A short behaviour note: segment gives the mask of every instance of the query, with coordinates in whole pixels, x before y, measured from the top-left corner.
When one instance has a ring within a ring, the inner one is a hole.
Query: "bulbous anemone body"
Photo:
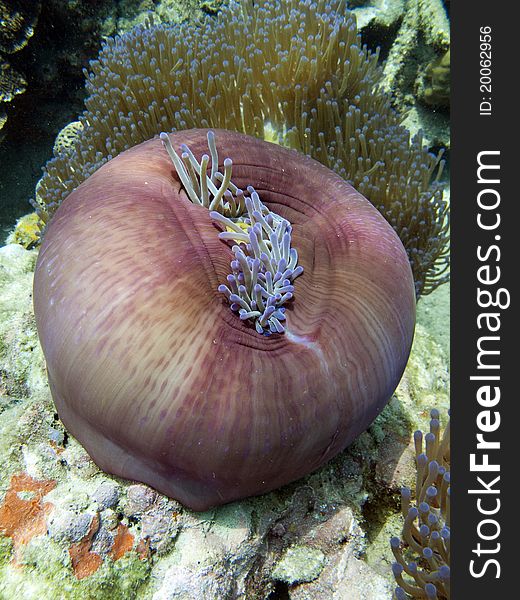
[[[128,479],[139,480],[197,510],[268,491],[308,474],[335,455],[366,429],[387,402],[400,379],[410,351],[415,319],[415,298],[413,278],[405,250],[394,231],[372,205],[340,177],[317,162],[290,150],[234,132],[215,130],[219,156],[233,159],[233,183],[242,189],[252,184],[265,205],[293,224],[292,242],[305,273],[295,281],[295,297],[287,309],[286,334],[259,335],[251,324],[240,320],[217,288],[226,281],[233,255],[230,245],[220,239],[207,209],[189,202],[171,162],[159,139],[149,140],[113,158],[76,189],[60,206],[45,234],[35,274],[34,299],[37,326],[46,359],[52,394],[62,421],[103,470]],[[169,136],[175,149],[185,142],[198,158],[207,151],[206,130],[187,130]]]

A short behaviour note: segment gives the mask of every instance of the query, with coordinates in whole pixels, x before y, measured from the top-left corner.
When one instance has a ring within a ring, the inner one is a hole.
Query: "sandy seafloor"
[[[38,250],[4,243],[17,218],[31,211],[26,199],[32,195],[43,164],[51,156],[54,137],[80,102],[56,107],[47,123],[35,138],[10,132],[0,144],[0,282],[0,527],[0,600],[74,598],[132,598],[218,600],[224,598],[314,600],[385,600],[392,597],[390,535],[400,535],[399,486],[413,480],[415,473],[411,437],[415,428],[427,428],[430,408],[439,407],[444,425],[449,402],[449,283],[418,302],[416,335],[410,361],[396,393],[373,426],[340,455],[317,472],[278,491],[202,513],[195,513],[141,485],[108,476],[97,468],[80,445],[66,433],[55,412],[46,379],[44,359],[38,341],[32,307],[32,276]],[[392,31],[393,45],[419,43],[396,33],[401,30],[388,16],[402,5],[397,1],[356,2],[360,26],[378,17],[377,28],[366,24],[365,35],[372,42]],[[450,141],[446,112],[426,111],[423,105],[411,102],[409,89],[396,90],[408,113],[409,127],[426,127],[426,139],[435,149]],[[440,10],[441,1],[420,0],[418,6],[425,16]],[[405,85],[388,65],[387,79]]]

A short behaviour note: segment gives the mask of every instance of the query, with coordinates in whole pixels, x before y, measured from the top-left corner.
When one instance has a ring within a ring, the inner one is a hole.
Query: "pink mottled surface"
[[[268,491],[300,477],[322,465],[366,429],[388,401],[403,372],[411,347],[416,313],[412,274],[405,251],[394,231],[372,205],[341,178],[318,163],[295,152],[241,134],[215,130],[220,159],[233,159],[233,182],[241,188],[253,185],[267,206],[293,223],[293,241],[305,273],[295,280],[295,298],[287,312],[287,334],[260,337],[252,326],[239,320],[217,289],[230,271],[231,248],[217,237],[207,209],[189,203],[159,138],[140,144],[108,162],[72,193],[59,208],[45,234],[35,274],[34,301],[39,334],[47,362],[51,390],[61,419],[101,468],[122,477],[143,481],[197,510]],[[186,142],[198,158],[207,151],[206,130],[191,130],[170,135],[175,148]]]

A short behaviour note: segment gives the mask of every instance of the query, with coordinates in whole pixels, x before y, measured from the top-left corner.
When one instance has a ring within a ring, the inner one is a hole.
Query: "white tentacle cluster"
[[[189,148],[184,144],[180,146],[181,156],[176,153],[167,134],[161,132],[160,137],[171,159],[190,200],[209,209],[211,218],[223,229],[218,238],[236,243],[231,247],[235,257],[231,262],[232,273],[227,276],[227,284],[220,285],[218,290],[224,294],[230,303],[230,309],[238,313],[240,319],[253,321],[258,334],[284,333],[285,329],[282,323],[286,318],[284,304],[293,298],[294,290],[293,280],[304,271],[298,264],[298,253],[291,245],[292,224],[264,206],[252,185],[247,187],[248,196],[231,182],[232,161],[229,157],[223,161],[224,173],[218,171],[218,156],[214,134],[211,130],[207,136],[210,155],[204,154],[199,163]]]

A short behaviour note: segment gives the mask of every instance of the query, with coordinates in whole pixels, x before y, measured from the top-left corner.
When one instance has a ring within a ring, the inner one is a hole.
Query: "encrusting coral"
[[[354,19],[341,0],[309,2],[261,0],[257,2],[231,2],[216,19],[208,18],[200,23],[138,27],[123,36],[107,40],[87,75],[86,110],[80,118],[84,130],[72,152],[51,159],[39,186],[35,205],[43,222],[47,222],[63,199],[93,172],[120,152],[156,135],[159,130],[173,131],[197,127],[230,129],[280,143],[312,156],[348,180],[378,208],[398,233],[408,253],[416,281],[416,294],[426,294],[447,279],[448,241],[447,206],[439,179],[443,162],[423,148],[421,136],[411,141],[408,131],[400,125],[400,117],[392,110],[389,97],[378,89],[382,76],[377,52],[371,53],[361,42]]]
[[[32,36],[37,22],[41,6],[39,1],[29,0],[0,0],[0,22],[2,26],[0,30],[0,52],[11,54],[20,50],[25,47]]]
[[[10,234],[7,239],[8,244],[14,243],[22,246],[27,249],[35,247],[40,242],[40,227],[41,223],[37,214],[33,212],[20,218],[17,222],[14,229]]]
[[[64,127],[58,134],[55,140],[53,151],[55,155],[65,154],[73,149],[77,140],[80,137],[83,130],[83,125],[78,121],[73,121]]]
[[[412,494],[410,488],[402,488],[402,513],[405,520],[402,533],[403,541],[396,537],[391,538],[391,547],[396,561],[392,567],[398,586],[395,591],[395,599],[400,600],[415,598],[426,598],[432,600],[449,600],[450,596],[450,429],[449,421],[441,436],[438,410],[431,410],[430,433],[423,436],[422,431],[416,431],[414,435],[417,469],[415,492],[415,506],[411,505]]]

